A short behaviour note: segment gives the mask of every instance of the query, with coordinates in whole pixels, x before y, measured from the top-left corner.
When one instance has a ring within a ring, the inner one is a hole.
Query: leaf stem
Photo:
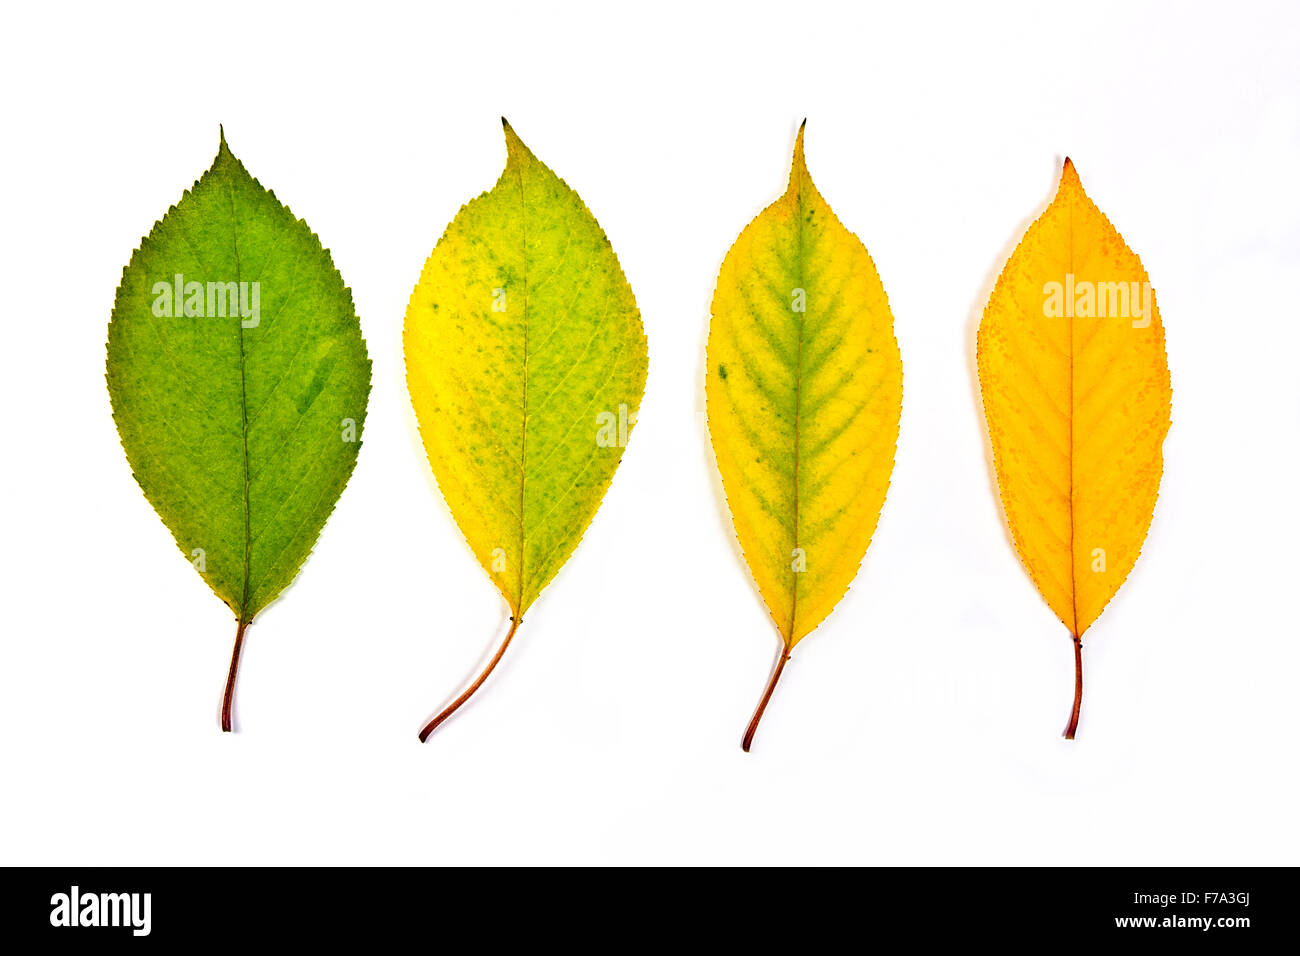
[[[492,672],[504,654],[520,623],[520,617],[511,617],[512,624],[497,652],[477,678],[459,697],[428,723],[419,734],[420,742],[425,742],[434,730],[462,706],[478,689]]]
[[[221,728],[223,732],[232,732],[232,714],[234,693],[245,630],[249,622],[241,617],[238,624],[231,661],[224,693],[221,720]]]
[[[1082,645],[1080,637],[1074,636],[1075,684],[1073,705],[1068,724],[1064,732],[1065,739],[1073,740],[1076,734],[1080,713],[1083,687]]]
[[[744,752],[749,752],[759,723],[773,694],[774,690],[787,662],[790,658],[789,646],[783,646],[782,654],[774,669],[769,682],[742,740],[742,748]]]

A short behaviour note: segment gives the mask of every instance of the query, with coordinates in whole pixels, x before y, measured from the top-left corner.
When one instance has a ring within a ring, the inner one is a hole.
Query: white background
[[[604,2],[559,13],[474,2],[431,11],[370,4],[290,9],[263,2],[186,14],[170,3],[136,9],[7,6],[2,29],[4,350],[3,652],[0,656],[0,858],[6,863],[834,863],[1297,864],[1296,552],[1300,239],[1300,19],[1288,4],[936,6],[648,4],[638,13]],[[233,736],[218,733],[216,717],[235,621],[189,566],[136,486],[116,438],[103,379],[105,330],[120,272],[141,237],[213,160],[219,123],[246,167],[320,234],[352,291],[375,366],[368,425],[356,473],[298,581],[249,629]],[[462,203],[493,184],[504,164],[501,113],[542,159],[579,191],[609,234],[639,301],[650,344],[649,389],[624,463],[582,546],[535,606],[501,667],[472,704],[422,747],[415,732],[483,663],[506,629],[507,610],[467,549],[430,477],[404,387],[400,332],[407,296],[433,244]],[[808,164],[824,196],[870,249],[890,297],[905,366],[904,414],[892,488],[872,547],[847,600],[795,653],[749,756],[738,745],[779,647],[731,533],[703,422],[702,358],[712,289],[722,257],[741,228],[784,189],[796,127],[806,115]],[[974,371],[975,324],[1006,256],[1052,195],[1064,155],[1150,271],[1165,322],[1175,398],[1161,496],[1141,562],[1086,640],[1087,687],[1078,741],[1061,740],[1074,678],[1070,641],[1017,562],[997,503]]]

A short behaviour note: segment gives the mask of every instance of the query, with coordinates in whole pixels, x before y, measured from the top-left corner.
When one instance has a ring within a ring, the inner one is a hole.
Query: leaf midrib
[[[1068,434],[1069,471],[1068,494],[1069,520],[1069,554],[1071,605],[1071,631],[1076,641],[1080,638],[1078,623],[1078,598],[1075,544],[1075,469],[1076,458],[1074,440],[1074,421],[1076,414],[1075,377],[1074,372],[1076,359],[1074,309],[1066,309],[1069,319],[1069,411]],[[1074,258],[1073,253],[1074,241],[1073,224],[1074,196],[1066,195],[1067,224],[1067,275],[1074,272]]]
[[[804,285],[805,269],[804,229],[804,175],[800,173],[797,179],[796,197],[797,237],[795,260],[797,288],[804,289],[804,312],[796,312],[797,335],[795,369],[794,459],[792,472],[793,486],[793,520],[794,538],[792,557],[799,548],[800,499],[799,494],[800,450],[800,422],[802,410],[803,342],[808,290]],[[786,640],[788,646],[795,638],[797,617],[799,576],[796,572],[792,576],[790,625]]]
[[[247,612],[249,601],[251,570],[251,543],[250,470],[249,466],[248,439],[249,421],[246,382],[246,366],[243,319],[237,309],[236,316],[238,323],[239,350],[242,465],[243,473],[244,553],[243,584],[239,620],[241,626],[249,623]],[[241,270],[239,250],[237,219],[233,181],[227,176],[227,186],[231,210],[231,230],[234,258],[236,283],[241,282]]]
[[[524,586],[525,580],[526,540],[526,496],[528,411],[528,284],[527,280],[528,264],[527,218],[528,206],[525,200],[524,187],[523,163],[516,163],[516,173],[519,185],[521,249],[522,323],[523,332],[521,441],[520,450],[519,528],[518,545],[518,564],[519,568],[515,614],[515,626],[520,623],[525,602]]]

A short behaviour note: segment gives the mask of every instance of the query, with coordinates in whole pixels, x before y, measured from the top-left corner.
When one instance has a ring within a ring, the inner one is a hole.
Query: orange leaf
[[[1065,736],[1072,739],[1077,725],[1082,689],[1082,638],[1130,573],[1149,529],[1163,468],[1162,443],[1170,423],[1171,394],[1162,323],[1148,277],[1139,259],[1085,192],[1071,161],[1066,158],[1057,195],[1025,235],[1007,263],[988,302],[978,332],[979,379],[1002,500],[1017,551],[1039,591],[1074,639],[1076,666],[1075,702]]]

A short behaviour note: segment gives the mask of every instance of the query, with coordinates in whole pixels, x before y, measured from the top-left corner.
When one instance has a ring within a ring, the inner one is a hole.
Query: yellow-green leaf
[[[744,228],[722,264],[714,296],[707,348],[706,398],[710,434],[736,532],[750,570],[785,646],[744,742],[746,749],[792,648],[830,614],[855,577],[875,529],[890,481],[901,413],[902,366],[887,297],[866,247],[838,219],[815,187],[805,164],[802,127],[797,138],[788,190]]]
[[[579,196],[533,155],[503,119],[507,149],[507,167],[494,187],[462,208],[433,250],[408,303],[404,333],[408,387],[432,471],[455,519],[475,555],[510,606],[513,625],[489,667],[458,700],[425,728],[422,739],[476,690],[498,660],[529,607],[573,552],[597,509],[619,463],[643,393],[647,369],[646,340],[635,300],[608,239]]]
[[[1073,738],[1077,725],[1082,691],[1082,638],[1132,570],[1150,525],[1163,468],[1162,443],[1170,424],[1171,391],[1162,323],[1148,276],[1139,259],[1084,191],[1073,164],[1066,159],[1056,197],[1026,233],[1005,266],[986,307],[978,333],[978,364],[984,407],[1002,499],[1016,548],[1035,585],[1073,638],[1076,667],[1074,703],[1065,736]]]

